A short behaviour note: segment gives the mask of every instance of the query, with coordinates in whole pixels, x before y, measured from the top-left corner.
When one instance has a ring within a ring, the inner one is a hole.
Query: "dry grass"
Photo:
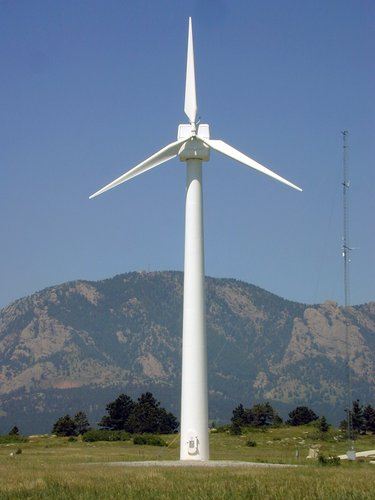
[[[0,445],[0,499],[38,498],[65,499],[153,499],[157,498],[176,499],[192,498],[197,499],[269,498],[276,499],[374,499],[375,485],[375,466],[366,463],[343,464],[338,467],[323,467],[309,463],[305,459],[309,445],[314,441],[308,437],[312,432],[307,428],[288,429],[284,428],[265,432],[252,432],[250,437],[258,443],[254,449],[245,445],[247,437],[211,434],[211,454],[213,459],[228,459],[292,463],[300,463],[302,467],[295,469],[253,469],[247,468],[215,469],[151,468],[139,469],[93,465],[88,466],[83,463],[136,460],[176,459],[178,455],[178,440],[167,449],[148,446],[136,446],[131,443],[70,443],[60,438],[41,438],[30,443],[20,444],[23,453],[13,458],[8,455],[16,446]],[[323,443],[326,454],[343,452],[347,445],[333,440]],[[366,437],[359,440],[357,444],[358,449],[375,449],[375,437]],[[297,446],[300,450],[300,459],[294,457]]]

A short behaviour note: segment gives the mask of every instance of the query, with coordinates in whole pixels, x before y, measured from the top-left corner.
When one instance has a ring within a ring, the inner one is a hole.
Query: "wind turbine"
[[[92,195],[91,199],[177,156],[187,164],[185,218],[185,249],[183,315],[182,370],[180,449],[180,460],[209,460],[208,424],[207,358],[205,320],[204,263],[202,174],[202,162],[209,160],[211,148],[229,157],[302,192],[300,188],[221,140],[210,140],[209,125],[197,123],[197,105],[192,26],[191,17],[189,19],[186,79],[184,111],[189,120],[189,124],[179,124],[177,140],[166,146]]]

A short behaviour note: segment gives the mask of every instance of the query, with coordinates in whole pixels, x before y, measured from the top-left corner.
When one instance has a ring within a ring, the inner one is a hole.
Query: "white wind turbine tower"
[[[93,198],[177,156],[187,164],[185,217],[185,250],[183,316],[181,420],[180,460],[209,460],[208,423],[207,358],[205,320],[203,211],[202,180],[202,161],[209,161],[210,148],[219,152],[300,191],[301,189],[244,154],[222,141],[210,139],[209,124],[197,124],[197,106],[192,28],[191,18],[189,18],[186,82],[184,111],[191,123],[179,125],[177,141],[166,146],[92,195]]]

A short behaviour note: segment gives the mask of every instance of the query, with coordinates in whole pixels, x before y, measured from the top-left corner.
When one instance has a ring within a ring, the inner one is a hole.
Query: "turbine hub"
[[[179,151],[178,155],[181,161],[185,162],[191,159],[198,159],[204,161],[209,161],[210,155],[210,148],[201,140],[195,136],[191,136],[189,140],[182,145]]]

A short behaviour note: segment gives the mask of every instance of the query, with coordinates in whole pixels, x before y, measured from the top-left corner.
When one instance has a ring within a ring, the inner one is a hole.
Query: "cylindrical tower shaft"
[[[202,178],[202,161],[198,159],[187,159],[187,166],[185,224],[185,253],[184,276],[183,327],[182,354],[181,426],[180,460],[209,460],[208,423],[207,357],[205,318],[204,255]]]

